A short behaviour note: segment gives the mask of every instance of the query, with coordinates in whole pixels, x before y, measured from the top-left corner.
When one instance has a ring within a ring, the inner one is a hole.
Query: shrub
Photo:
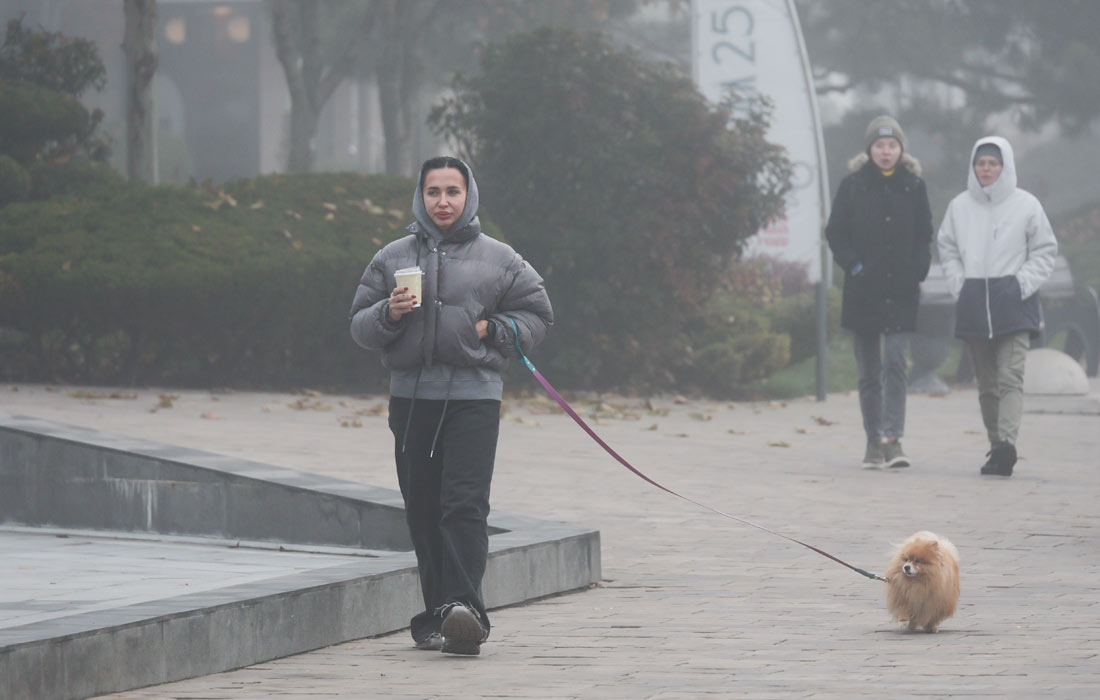
[[[681,362],[676,364],[678,381],[702,393],[714,396],[736,396],[744,385],[767,376],[789,364],[790,337],[771,331],[769,317],[759,308],[724,294],[712,300],[708,307],[711,313],[704,319],[698,320],[688,332],[687,350]]]
[[[31,180],[29,199],[44,199],[69,195],[90,199],[99,196],[109,196],[115,191],[124,186],[125,180],[119,173],[107,164],[82,158],[63,161],[47,161],[35,163],[28,168]]]
[[[9,20],[0,50],[0,154],[7,154],[25,166],[38,159],[67,158],[79,152],[101,160],[107,156],[108,144],[93,134],[104,115],[99,108],[90,113],[77,99],[89,88],[101,90],[106,81],[106,71],[94,42],[50,32],[26,29],[20,19]]]
[[[771,326],[774,331],[784,334],[790,338],[790,362],[794,363],[815,356],[817,351],[817,302],[815,292],[811,290],[779,299],[771,310]],[[831,339],[840,333],[841,291],[831,287],[826,289],[826,336]]]
[[[106,83],[106,69],[98,54],[95,42],[86,39],[70,37],[62,34],[28,29],[23,24],[23,18],[8,20],[3,41],[0,45],[0,79],[37,85],[55,91],[78,97],[89,88],[100,90]]]
[[[760,380],[792,364],[816,355],[816,297],[803,265],[764,256],[731,262],[717,293],[707,303],[704,316],[687,328],[685,344],[687,349],[678,370],[678,378],[706,394],[744,396],[757,394]],[[839,328],[840,296],[838,290],[827,290],[828,333],[833,335]]]
[[[0,208],[9,203],[26,199],[31,189],[31,178],[27,171],[13,159],[5,155],[0,154]]]
[[[99,121],[99,113],[92,115],[74,96],[35,86],[16,84],[0,81],[0,153],[8,154],[25,165],[38,157],[48,158],[71,153],[88,139]]]
[[[1068,259],[1076,286],[1089,285],[1100,291],[1100,207],[1094,204],[1084,208],[1074,215],[1069,217],[1067,222],[1058,230],[1057,234],[1063,253]]]
[[[378,357],[359,349],[349,338],[347,312],[361,271],[380,246],[404,233],[412,182],[401,178],[334,175],[267,176],[229,183],[223,189],[158,187],[127,183],[95,198],[71,196],[11,205],[0,211],[0,326],[14,331],[19,342],[4,342],[0,364],[17,380],[118,384],[291,388],[305,386],[382,388],[383,374]]]
[[[731,122],[729,111],[710,107],[689,79],[670,66],[643,61],[635,51],[616,49],[597,35],[545,29],[484,48],[480,76],[455,79],[455,96],[433,111],[431,122],[458,145],[477,168],[483,205],[517,248],[545,276],[558,322],[540,353],[561,385],[601,388],[671,389],[685,353],[683,330],[703,315],[704,304],[717,287],[726,265],[764,221],[780,212],[791,172],[781,149],[764,140],[768,114],[759,104],[746,119]]]

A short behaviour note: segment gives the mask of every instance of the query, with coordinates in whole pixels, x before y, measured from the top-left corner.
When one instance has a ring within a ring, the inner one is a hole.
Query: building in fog
[[[261,0],[159,0],[156,43],[160,61],[154,84],[157,173],[161,182],[217,181],[285,170],[290,104],[285,78],[274,49],[268,5]],[[122,49],[124,30],[123,0],[0,0],[0,19],[4,22],[22,15],[27,26],[94,40],[108,72],[105,90],[84,95],[86,105],[103,109],[105,116],[100,130],[112,139],[112,162],[121,170],[125,161],[125,61]],[[374,83],[349,80],[339,87],[324,109],[315,139],[315,170],[383,171],[384,145]],[[414,163],[421,153],[438,148],[433,135],[422,124],[413,139]]]

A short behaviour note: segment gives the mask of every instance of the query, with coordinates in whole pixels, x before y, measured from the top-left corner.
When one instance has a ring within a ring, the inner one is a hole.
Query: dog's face
[[[917,578],[923,573],[937,569],[940,564],[940,554],[937,542],[920,540],[912,543],[899,552],[898,557],[901,564],[900,569],[907,578]]]

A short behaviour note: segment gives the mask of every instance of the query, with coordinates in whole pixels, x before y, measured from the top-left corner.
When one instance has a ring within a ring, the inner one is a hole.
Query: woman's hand
[[[400,320],[403,315],[412,311],[416,302],[415,295],[408,294],[408,287],[396,287],[391,293],[388,305],[389,306],[388,315],[391,322],[396,322]]]
[[[484,340],[488,335],[488,320],[480,320],[475,323],[475,326],[479,339]]]

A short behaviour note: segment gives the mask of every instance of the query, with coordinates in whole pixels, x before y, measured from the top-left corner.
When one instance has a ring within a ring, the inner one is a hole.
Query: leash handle
[[[512,317],[507,317],[514,329],[514,341],[516,349],[524,363],[544,389],[559,405],[589,436],[626,469],[653,486],[685,501],[721,516],[774,535],[807,548],[872,580],[887,581],[887,579],[854,566],[812,545],[758,524],[712,507],[668,488],[637,469],[628,461],[620,455],[598,435],[568,403],[561,395],[538,371],[520,347],[518,326]]]

